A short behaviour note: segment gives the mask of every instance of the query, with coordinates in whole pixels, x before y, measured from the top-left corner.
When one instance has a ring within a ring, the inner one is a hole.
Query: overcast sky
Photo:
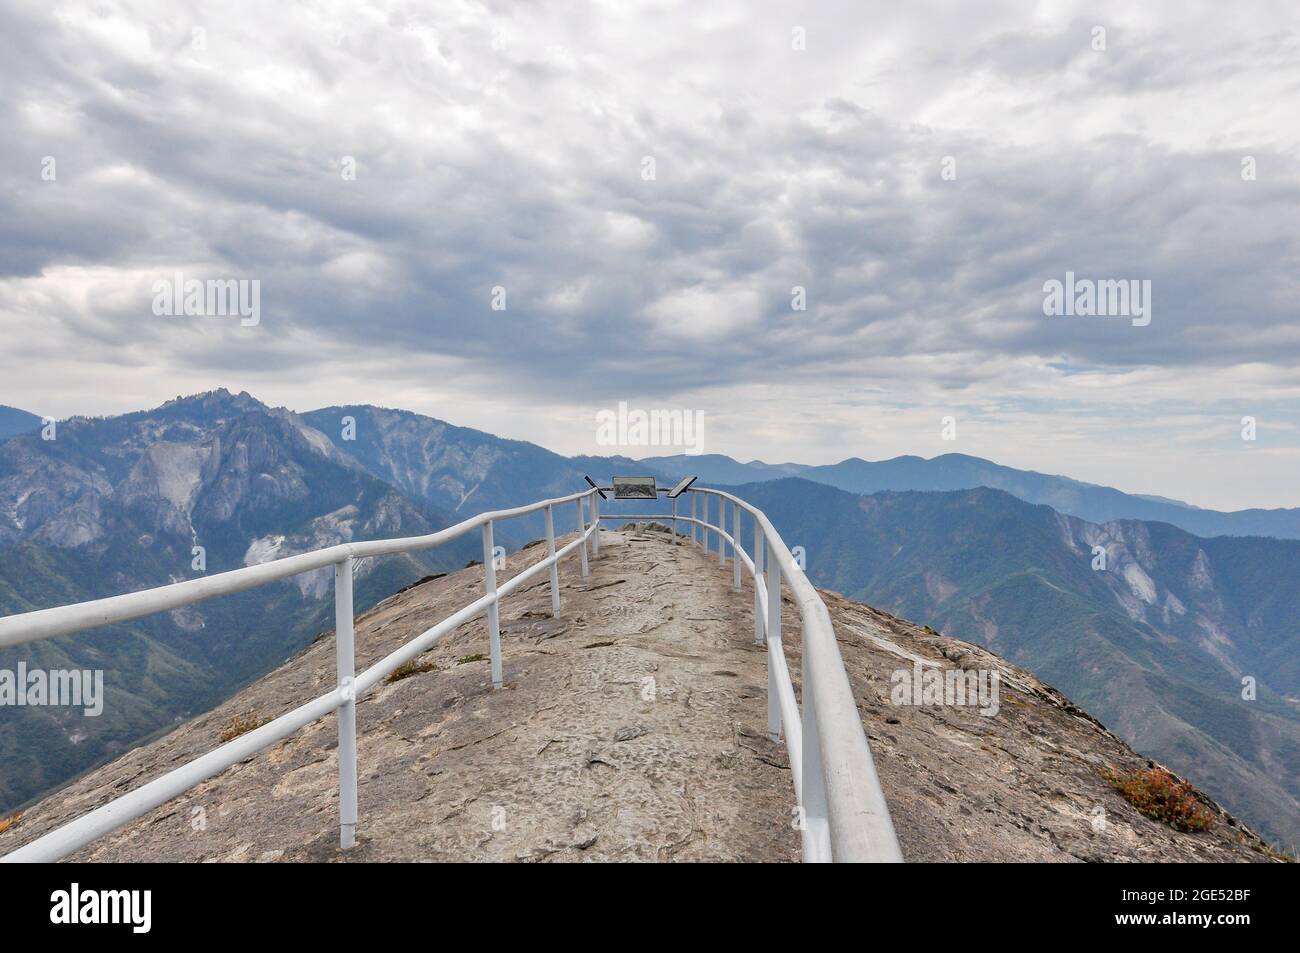
[[[2,2],[0,12],[0,402],[55,416],[119,413],[221,385],[299,410],[352,401],[402,407],[568,452],[658,453],[658,448],[598,447],[595,413],[618,405],[701,411],[706,452],[814,463],[954,451],[1219,508],[1300,505],[1300,10],[1290,3],[1007,3],[471,2],[266,4]],[[185,278],[259,280],[261,322],[249,328],[236,317],[154,314],[154,283],[180,271]],[[1044,281],[1078,277],[1151,281],[1151,319],[1043,315]],[[1243,415],[1258,419],[1257,441],[1241,440]],[[957,440],[940,439],[943,417],[955,417]],[[806,288],[806,311],[792,309],[793,287]],[[493,287],[505,288],[505,311],[492,310]]]

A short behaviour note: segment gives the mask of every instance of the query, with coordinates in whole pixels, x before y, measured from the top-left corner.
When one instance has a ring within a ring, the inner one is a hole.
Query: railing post
[[[491,676],[494,688],[500,688],[503,683],[499,620],[499,605],[496,597],[497,589],[494,556],[493,522],[489,520],[483,524],[482,533],[484,560],[484,583],[485,593],[493,597],[487,608],[487,619],[490,649]]]
[[[768,641],[781,638],[781,571],[780,566],[775,556],[775,546],[773,546],[772,558],[767,559],[767,582],[768,616],[765,632]]]
[[[767,650],[769,655],[768,664],[768,727],[770,740],[775,743],[781,743],[783,726],[780,707],[778,683],[776,666],[771,662],[771,653],[783,651],[783,643],[779,640],[768,643]]]
[[[703,502],[704,512],[704,521],[706,525],[709,525],[709,509],[710,497],[706,495]],[[721,546],[721,540],[717,537],[716,543]],[[705,546],[706,552],[710,550],[707,542]],[[716,528],[714,531],[716,537]]]
[[[709,537],[709,519],[708,515],[709,507],[709,498],[707,494],[701,495],[701,543],[703,551],[707,554],[710,550]]]
[[[726,500],[719,495],[718,500],[718,543],[719,567],[725,569],[726,559],[726,541],[724,535],[726,528]]]
[[[338,744],[340,847],[345,850],[354,847],[357,818],[357,775],[355,669],[353,603],[353,559],[350,555],[335,565],[335,638],[337,683],[344,701],[336,712]]]
[[[593,490],[590,496],[590,507],[592,522],[595,527],[591,536],[593,558],[599,558],[600,532],[600,527],[599,504],[600,498],[598,493]]]
[[[802,804],[805,826],[802,839],[805,862],[810,859],[826,862],[832,861],[822,755],[816,711],[812,667],[809,663],[810,646],[805,642],[803,653],[801,688],[801,715],[803,767]]]
[[[733,522],[732,533],[734,541],[732,549],[733,557],[733,589],[737,592],[741,591],[742,586],[740,554],[742,548],[741,529],[741,508],[739,503],[734,503],[733,508]]]
[[[549,504],[545,509],[544,513],[547,542],[547,557],[552,560],[549,571],[550,581],[552,611],[553,617],[558,617],[560,613],[560,595],[557,563],[554,561],[556,552],[553,509]]]
[[[677,514],[678,508],[678,501],[675,496],[671,501],[672,507],[672,543],[675,547],[678,543],[678,518]]]
[[[760,581],[763,577],[764,567],[764,555],[765,543],[760,522],[755,518],[754,545],[753,559],[754,563],[754,619],[755,645],[762,645],[765,640],[765,621],[760,595]]]
[[[580,549],[581,577],[586,579],[589,575],[589,568],[587,547],[587,543],[583,535],[586,529],[584,508],[582,499],[576,500],[577,512],[577,522],[580,541]]]
[[[781,634],[781,571],[779,563],[775,557],[776,546],[772,545],[767,561],[767,571],[766,588],[768,604],[768,614],[765,627],[765,634],[768,645],[769,657],[768,663],[769,671],[769,737],[775,742],[780,741],[782,726],[776,683],[776,670],[771,661],[771,654],[784,651]],[[806,685],[803,690],[803,698],[810,698]]]
[[[691,491],[691,517],[693,521],[691,525],[691,540],[692,544],[698,544],[698,525],[694,520],[698,520],[698,508],[699,494],[695,491]]]

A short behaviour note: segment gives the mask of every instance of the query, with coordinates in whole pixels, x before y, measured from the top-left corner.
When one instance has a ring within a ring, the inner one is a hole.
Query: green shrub
[[[415,675],[438,670],[433,662],[419,662],[413,659],[401,665],[389,675],[386,681],[391,684]]]

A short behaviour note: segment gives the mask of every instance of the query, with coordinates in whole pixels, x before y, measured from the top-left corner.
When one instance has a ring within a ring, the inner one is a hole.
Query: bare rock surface
[[[1199,791],[1200,803],[1215,815],[1212,829],[1186,834],[1142,815],[1105,780],[1107,772],[1121,775],[1155,766],[1060,693],[1021,668],[976,645],[938,634],[823,590],[904,854],[908,861],[1215,862],[1274,861],[1263,840]],[[1000,701],[995,716],[981,715],[977,706],[892,705],[891,674],[912,667],[919,660],[924,668],[998,671]]]
[[[326,717],[96,842],[72,859],[99,861],[791,861],[799,858],[791,779],[783,747],[766,739],[766,654],[752,645],[752,587],[733,593],[730,572],[697,547],[677,545],[655,527],[602,532],[601,554],[584,580],[574,558],[561,565],[562,615],[552,619],[546,576],[503,601],[501,616],[505,687],[491,688],[485,622],[479,619],[446,636],[416,661],[431,668],[374,688],[358,703],[360,820],[355,850],[338,850],[336,726]],[[1053,689],[982,648],[931,633],[866,606],[825,593],[906,860],[1241,861],[1270,859],[1259,839],[1206,798],[1218,821],[1207,833],[1179,833],[1138,813],[1103,779],[1103,771],[1141,768],[1149,763]],[[273,718],[330,689],[334,679],[333,637],[327,632],[307,649],[215,710],[79,779],[31,808],[0,839],[2,854],[216,747],[235,718]],[[482,567],[471,567],[403,590],[356,620],[358,672],[481,594]],[[891,705],[891,673],[916,665],[998,670],[1001,686],[998,715],[985,718],[976,707]],[[787,654],[797,683],[800,650],[798,617],[789,603],[782,607]],[[532,546],[509,557],[502,582],[545,552]]]

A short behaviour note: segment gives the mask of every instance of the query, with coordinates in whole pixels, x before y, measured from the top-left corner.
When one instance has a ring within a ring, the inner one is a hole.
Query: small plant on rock
[[[1123,774],[1112,771],[1105,772],[1104,777],[1123,797],[1145,816],[1183,832],[1198,832],[1211,829],[1215,823],[1214,813],[1202,803],[1190,782],[1181,780],[1163,767],[1151,767]]]
[[[437,666],[432,662],[420,662],[413,659],[401,665],[390,674],[386,681],[391,684],[415,675],[435,671]]]
[[[272,720],[268,717],[259,719],[252,713],[248,713],[235,716],[228,727],[220,734],[219,739],[222,743],[226,743],[267,724]]]

